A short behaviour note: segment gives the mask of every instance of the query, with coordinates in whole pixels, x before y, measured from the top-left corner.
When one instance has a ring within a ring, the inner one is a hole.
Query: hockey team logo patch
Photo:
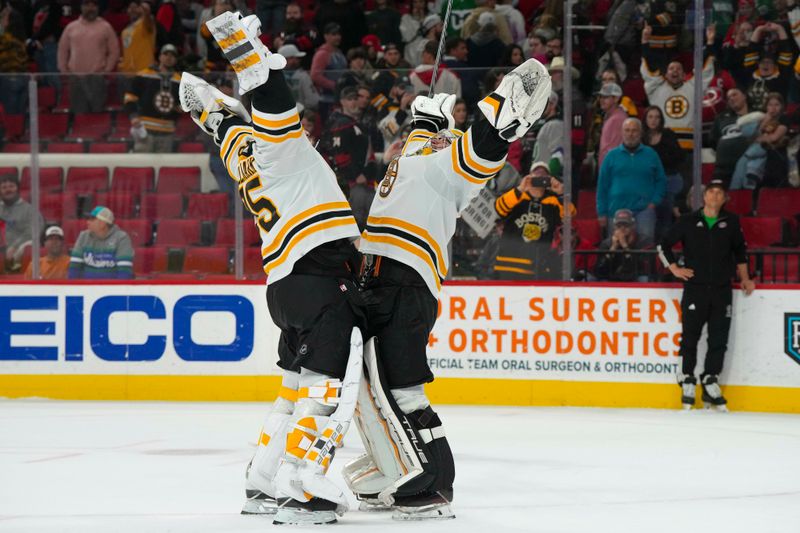
[[[796,363],[800,364],[800,313],[784,313],[784,332],[785,338],[784,349],[786,354],[793,359]]]

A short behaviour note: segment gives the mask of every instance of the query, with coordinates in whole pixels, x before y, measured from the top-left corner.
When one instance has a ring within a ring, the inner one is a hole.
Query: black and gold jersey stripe
[[[260,140],[272,143],[280,143],[290,139],[300,138],[303,134],[303,129],[297,109],[294,108],[286,112],[277,115],[254,112],[252,116],[254,127],[254,135]]]
[[[469,182],[475,184],[482,184],[489,180],[503,168],[504,162],[493,162],[484,160],[475,154],[471,146],[473,142],[472,137],[472,131],[470,130],[459,138],[451,146],[451,159],[453,170],[460,176]]]
[[[237,163],[236,155],[241,147],[248,142],[253,135],[253,128],[244,126],[237,126],[229,129],[226,133],[226,135],[220,148],[220,155],[227,168],[230,170],[235,168]]]

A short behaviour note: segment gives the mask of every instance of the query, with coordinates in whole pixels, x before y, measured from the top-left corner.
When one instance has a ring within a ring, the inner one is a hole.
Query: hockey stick
[[[429,99],[433,96],[442,52],[443,50],[447,32],[447,27],[450,15],[451,14],[452,0],[448,0],[446,12],[441,35],[433,69],[433,73],[428,95]]]

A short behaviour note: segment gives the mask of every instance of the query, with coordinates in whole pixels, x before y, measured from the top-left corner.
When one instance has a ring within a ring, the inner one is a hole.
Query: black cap
[[[11,181],[14,182],[18,187],[19,185],[19,179],[16,173],[14,172],[9,172],[5,173],[0,173],[0,183],[3,183],[7,181]]]
[[[324,27],[323,34],[341,34],[341,26],[336,22],[328,22]]]
[[[727,184],[723,180],[719,179],[712,179],[705,187],[706,190],[713,188],[717,188],[721,189],[727,193],[728,188]]]
[[[393,42],[388,42],[384,44],[384,52],[390,49],[400,50],[397,44]]]

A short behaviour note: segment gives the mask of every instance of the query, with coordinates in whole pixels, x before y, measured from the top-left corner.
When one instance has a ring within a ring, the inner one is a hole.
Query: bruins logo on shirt
[[[664,111],[667,116],[672,119],[680,119],[687,115],[689,108],[689,102],[687,98],[681,95],[675,95],[667,99],[664,105]]]
[[[175,99],[171,92],[168,90],[160,90],[154,97],[154,106],[157,111],[161,113],[166,114],[173,112],[176,106]]]
[[[514,221],[516,226],[522,230],[522,237],[525,243],[541,240],[543,234],[549,230],[549,224],[547,218],[540,213],[534,213],[528,212],[519,217]]]
[[[390,163],[384,178],[379,185],[379,193],[380,197],[385,198],[389,195],[396,181],[398,173],[398,165],[399,167],[398,158],[394,158]]]

